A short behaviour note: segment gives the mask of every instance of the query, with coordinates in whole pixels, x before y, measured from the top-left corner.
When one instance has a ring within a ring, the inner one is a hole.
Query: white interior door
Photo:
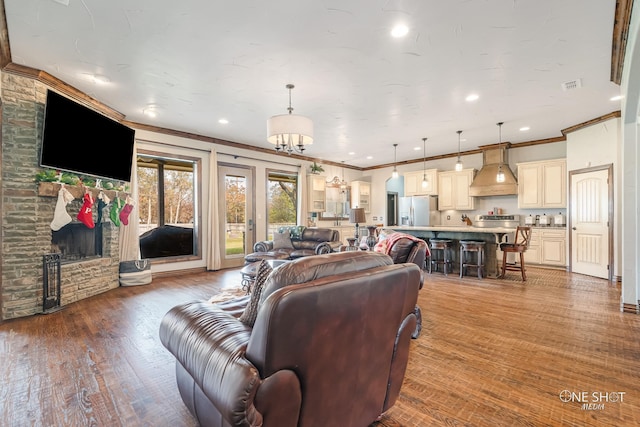
[[[254,193],[253,189],[254,183],[253,170],[226,164],[219,164],[218,171],[218,180],[220,200],[218,213],[220,220],[219,244],[221,248],[221,268],[230,268],[243,266],[245,254],[252,252],[255,236],[255,228],[253,199]]]
[[[588,172],[571,174],[571,212],[570,216],[571,236],[571,256],[572,272],[579,273],[609,279],[610,275],[609,267],[610,253],[610,222],[609,201],[610,197],[608,180],[609,176],[609,169],[604,169]]]

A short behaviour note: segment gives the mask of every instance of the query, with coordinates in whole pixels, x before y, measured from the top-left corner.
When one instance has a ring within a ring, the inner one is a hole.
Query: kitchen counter
[[[493,227],[457,226],[436,225],[432,226],[386,226],[386,228],[406,233],[421,238],[448,238],[459,241],[464,239],[485,241],[485,269],[488,277],[496,277],[498,274],[498,261],[497,252],[500,243],[506,240],[512,241],[517,228]],[[454,266],[459,265],[458,251],[454,249]]]

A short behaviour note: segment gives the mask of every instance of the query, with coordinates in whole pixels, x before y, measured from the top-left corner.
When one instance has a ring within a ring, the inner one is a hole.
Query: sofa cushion
[[[274,250],[283,249],[294,249],[291,239],[289,230],[281,232],[275,232],[273,240],[274,244],[273,246]]]
[[[271,274],[262,291],[260,298],[260,306],[269,295],[278,289],[290,285],[304,283],[324,277],[374,268],[386,265],[392,265],[393,261],[388,255],[369,251],[360,251],[356,252],[337,252],[326,254],[299,258],[289,263],[284,264]]]
[[[326,242],[337,241],[338,239],[339,232],[335,230],[328,228],[305,228],[300,239],[304,241]]]
[[[252,286],[250,298],[243,312],[239,318],[240,321],[249,326],[253,327],[257,315],[260,297],[265,283],[272,271],[272,268],[266,260],[261,260],[256,272],[256,276]]]

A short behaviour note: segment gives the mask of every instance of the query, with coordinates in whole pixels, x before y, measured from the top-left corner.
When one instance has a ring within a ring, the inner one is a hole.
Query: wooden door
[[[571,196],[570,212],[571,262],[571,272],[612,279],[612,258],[611,254],[613,206],[612,201],[611,179],[612,167],[601,169],[572,172],[570,188]]]

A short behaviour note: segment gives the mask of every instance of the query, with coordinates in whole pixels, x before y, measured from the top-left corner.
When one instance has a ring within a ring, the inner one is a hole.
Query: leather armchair
[[[222,304],[191,302],[174,307],[163,318],[160,328],[160,337],[163,344],[176,358],[177,383],[184,402],[202,426],[226,427],[230,426],[301,427],[322,425],[347,427],[369,425],[396,403],[406,370],[412,333],[416,325],[414,310],[422,278],[421,271],[414,264],[393,264],[390,257],[380,253],[359,251],[334,253],[301,258],[277,267],[266,280],[253,329],[236,319],[248,297]]]

